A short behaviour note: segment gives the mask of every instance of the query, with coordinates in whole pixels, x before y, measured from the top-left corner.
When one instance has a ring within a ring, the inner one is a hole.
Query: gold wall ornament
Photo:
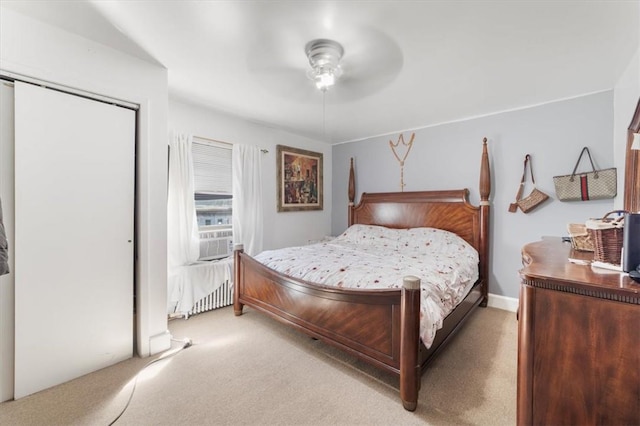
[[[400,134],[398,140],[395,145],[390,139],[389,144],[394,155],[398,161],[400,165],[400,182],[401,192],[403,192],[405,187],[404,178],[404,164],[413,144],[415,133],[412,133],[409,142],[405,142],[402,134]],[[401,145],[407,147],[401,159],[399,155],[397,149]]]

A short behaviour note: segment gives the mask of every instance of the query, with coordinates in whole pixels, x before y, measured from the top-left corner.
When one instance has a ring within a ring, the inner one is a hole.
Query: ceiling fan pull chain
[[[326,141],[327,141],[326,134],[326,91],[323,91],[323,110],[322,114],[323,118],[323,140]]]

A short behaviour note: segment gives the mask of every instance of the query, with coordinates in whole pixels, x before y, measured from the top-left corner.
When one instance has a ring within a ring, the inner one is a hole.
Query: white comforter
[[[442,327],[443,320],[467,294],[478,277],[478,252],[461,238],[453,233],[432,228],[395,229],[366,225],[354,225],[331,241],[305,246],[287,248],[262,252],[254,258],[261,263],[288,276],[325,285],[356,289],[389,288],[401,288],[404,276],[413,275],[421,278],[421,314],[420,335],[427,348],[431,346],[437,330]]]

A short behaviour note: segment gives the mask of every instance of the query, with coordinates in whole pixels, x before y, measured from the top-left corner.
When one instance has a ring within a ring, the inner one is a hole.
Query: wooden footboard
[[[405,277],[403,289],[365,290],[338,289],[291,279],[264,266],[245,254],[240,246],[235,249],[235,277],[234,314],[241,315],[244,304],[249,306],[314,337],[322,340],[372,364],[400,376],[401,397],[406,408],[412,411],[416,408],[420,373],[420,348],[419,329],[420,293],[419,280],[415,277]]]
[[[243,252],[242,245],[235,249],[235,272],[234,315],[241,315],[245,304],[273,318],[336,347],[373,365],[399,376],[400,395],[405,409],[412,411],[416,410],[421,373],[458,329],[473,309],[479,305],[483,299],[481,285],[476,285],[469,294],[445,320],[443,328],[439,330],[431,347],[427,350],[419,338],[420,304],[420,279],[411,276],[405,277],[403,289],[365,290],[338,289],[291,279],[264,266]]]

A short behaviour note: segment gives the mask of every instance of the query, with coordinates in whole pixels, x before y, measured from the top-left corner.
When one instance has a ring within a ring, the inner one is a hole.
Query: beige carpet
[[[170,322],[170,330],[175,338],[191,337],[194,345],[153,364],[139,374],[134,394],[130,404],[115,425],[205,425],[209,424],[270,425],[514,425],[516,417],[516,349],[517,323],[514,313],[490,308],[476,310],[465,327],[423,375],[418,408],[414,413],[403,410],[399,396],[397,379],[247,308],[243,317],[234,317],[231,307],[193,316],[188,320],[178,319]],[[127,404],[137,372],[153,359],[135,358],[19,400],[0,404],[0,425],[109,425]]]

